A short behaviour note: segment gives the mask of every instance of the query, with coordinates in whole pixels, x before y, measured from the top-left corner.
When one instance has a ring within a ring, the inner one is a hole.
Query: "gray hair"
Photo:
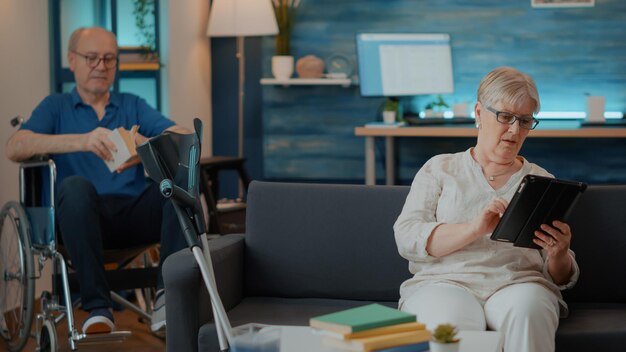
[[[88,30],[92,29],[97,28],[101,29],[109,33],[114,37],[116,42],[117,42],[117,40],[116,35],[112,32],[104,28],[100,27],[80,27],[73,31],[69,39],[68,48],[68,52],[71,52],[76,51],[80,38],[85,31]]]
[[[521,108],[527,104],[532,103],[534,107],[532,112],[537,113],[540,109],[540,101],[538,92],[535,84],[533,80],[530,76],[510,67],[498,67],[486,75],[481,81],[478,88],[477,98],[483,105],[492,106],[498,102],[509,104],[516,108]]]

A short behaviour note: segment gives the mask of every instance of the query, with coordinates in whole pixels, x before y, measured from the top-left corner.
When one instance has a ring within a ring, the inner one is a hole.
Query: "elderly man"
[[[28,121],[8,140],[6,154],[12,161],[22,161],[38,154],[51,154],[58,169],[56,216],[63,244],[68,251],[78,276],[83,309],[90,313],[82,327],[84,333],[106,333],[115,330],[109,286],[105,278],[102,249],[112,249],[161,242],[161,263],[170,254],[186,246],[172,206],[160,194],[155,183],[146,184],[143,167],[137,158],[130,160],[111,173],[104,161],[111,161],[115,146],[109,138],[111,130],[121,127],[128,130],[137,125],[139,133],[133,134],[137,143],[166,131],[190,133],[187,129],[180,127],[149,106],[143,99],[131,94],[110,92],[115,77],[118,49],[115,34],[102,28],[78,28],[70,37],[67,57],[77,85],[70,93],[49,95],[37,106]],[[155,331],[165,328],[165,313],[162,277],[159,272],[156,301],[151,327]]]

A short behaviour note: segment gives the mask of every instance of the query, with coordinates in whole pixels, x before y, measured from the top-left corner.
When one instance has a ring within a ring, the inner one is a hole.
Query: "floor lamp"
[[[212,37],[237,37],[237,52],[236,56],[239,64],[239,71],[238,76],[239,80],[238,113],[238,157],[244,157],[244,95],[245,71],[244,38],[248,36],[258,36],[273,35],[278,33],[278,28],[271,0],[213,0],[207,30],[207,36]],[[240,184],[240,198],[242,195],[242,188]]]
[[[207,37],[237,37],[237,57],[239,65],[238,78],[238,157],[244,157],[244,103],[245,69],[244,38],[248,36],[260,36],[278,34],[278,28],[271,0],[213,0],[209,16],[209,20],[207,28]],[[216,307],[217,302],[211,301],[221,350],[225,349],[232,338],[230,331],[230,324],[227,317],[220,315],[224,307]],[[243,199],[243,186],[240,181],[239,190],[239,197]],[[212,275],[208,275],[204,280],[211,279]],[[203,242],[204,248],[208,248],[208,244]]]

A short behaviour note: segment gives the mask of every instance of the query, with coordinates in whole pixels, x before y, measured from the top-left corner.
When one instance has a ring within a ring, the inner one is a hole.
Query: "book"
[[[491,236],[492,240],[514,243],[514,246],[520,247],[540,249],[533,241],[535,237],[534,232],[539,229],[541,224],[550,224],[555,220],[565,221],[569,213],[580,196],[588,186],[584,183],[557,179],[535,175],[526,175],[522,180],[516,192]]]
[[[410,322],[408,323],[398,324],[371,329],[353,333],[339,333],[337,332],[319,329],[314,330],[315,333],[321,335],[338,339],[343,340],[368,337],[382,335],[386,334],[421,330],[425,330],[425,324],[417,322]]]
[[[365,352],[400,346],[430,341],[431,335],[428,330],[419,330],[415,331],[388,334],[358,339],[345,340],[341,340],[329,338],[323,339],[323,344],[330,347],[345,351],[365,351]]]
[[[424,352],[429,351],[430,346],[429,345],[429,341],[424,341],[426,342],[422,342],[393,347],[381,349],[379,350],[375,350],[375,352]]]
[[[314,328],[322,329],[343,334],[348,334],[386,326],[416,321],[416,316],[411,314],[375,303],[312,318],[309,325]]]
[[[398,122],[388,123],[380,121],[376,121],[374,122],[370,122],[365,124],[366,129],[367,128],[396,128],[406,126],[406,122]]]
[[[131,136],[139,126],[132,126],[131,133],[122,127],[114,129],[109,136],[109,138],[118,151],[110,151],[113,157],[113,160],[105,162],[110,171],[114,172],[117,168],[137,155],[135,144]]]

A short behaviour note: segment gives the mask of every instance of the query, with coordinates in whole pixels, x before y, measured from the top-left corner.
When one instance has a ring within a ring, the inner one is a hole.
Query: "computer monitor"
[[[449,34],[381,33],[361,33],[356,36],[357,55],[361,96],[383,96],[392,97],[434,94],[448,94],[454,92],[450,42]]]

